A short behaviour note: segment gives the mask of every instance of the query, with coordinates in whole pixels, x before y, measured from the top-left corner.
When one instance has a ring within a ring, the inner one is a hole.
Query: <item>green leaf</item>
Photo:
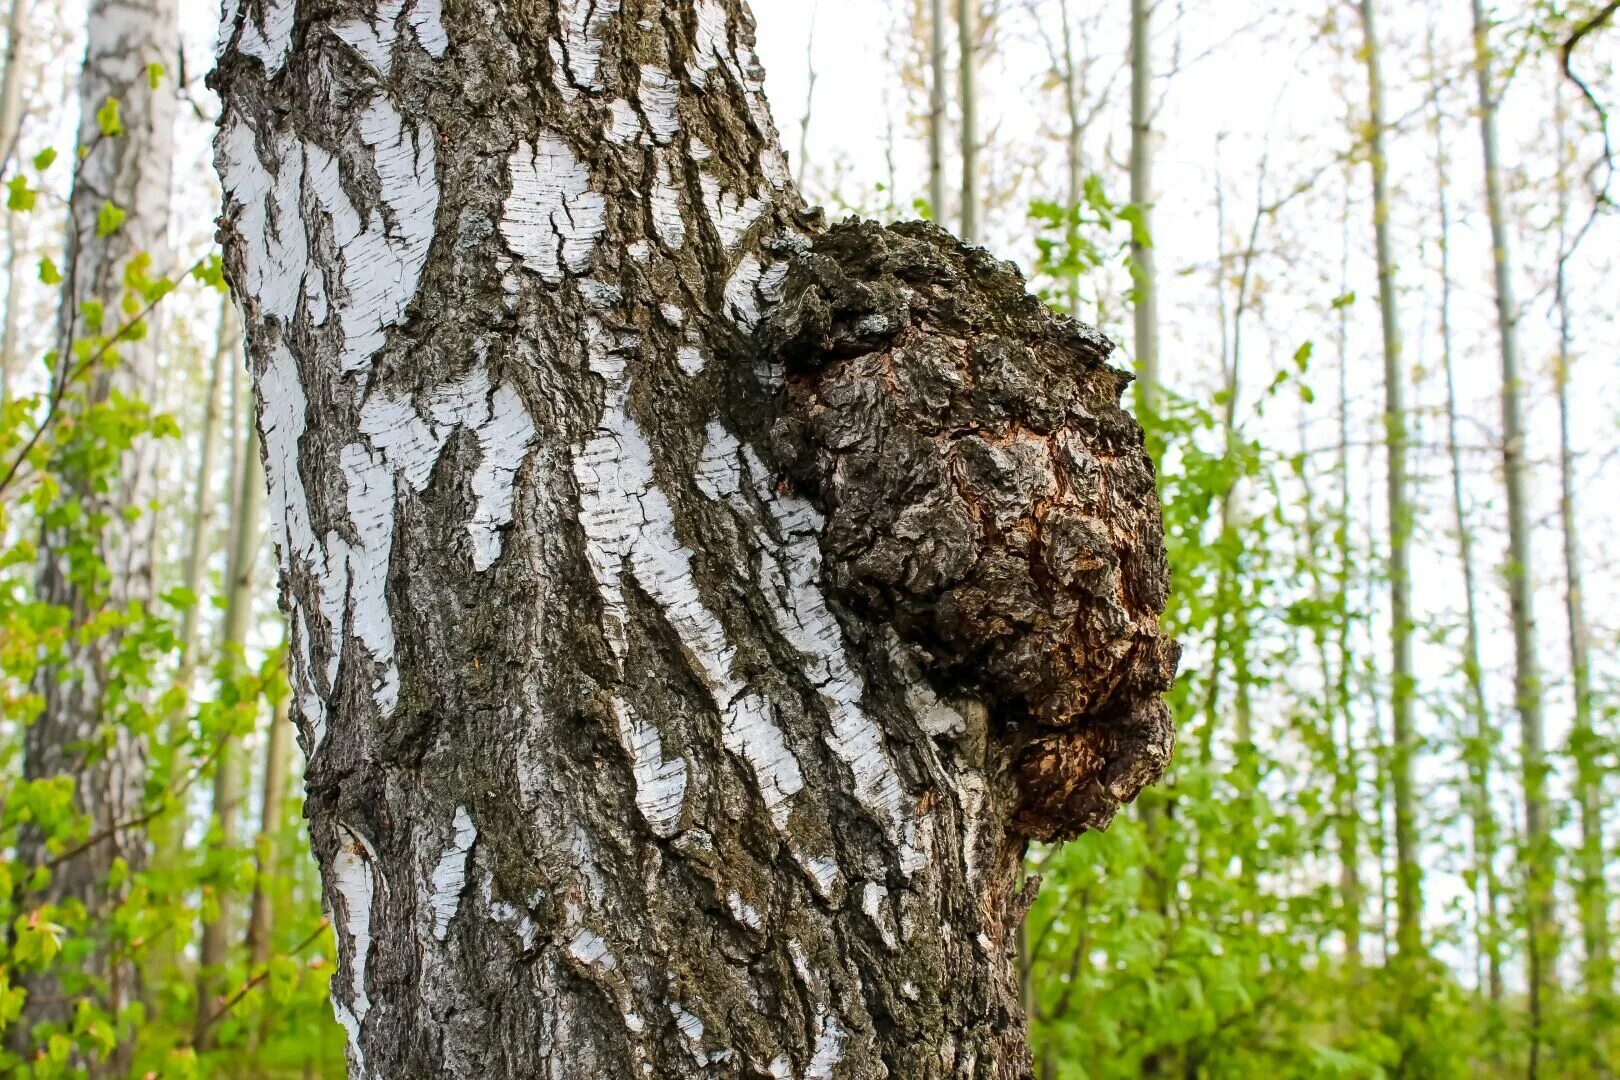
[[[155,90],[159,88],[162,79],[165,73],[165,68],[163,64],[159,63],[150,63],[147,67],[147,72],[149,88]]]
[[[46,147],[33,157],[33,165],[36,170],[42,172],[48,169],[54,162],[57,155],[55,149],[51,147]]]
[[[119,100],[113,97],[108,97],[96,113],[96,119],[101,135],[110,138],[120,137],[124,131],[121,120]]]
[[[27,178],[21,174],[12,177],[7,183],[7,206],[10,210],[20,212],[30,212],[34,207],[37,200],[37,194],[28,187]]]
[[[97,238],[105,238],[118,230],[126,219],[128,213],[110,201],[103,204],[98,214],[97,225]]]
[[[59,285],[62,280],[61,274],[52,259],[48,256],[42,256],[39,261],[39,278],[44,285]]]

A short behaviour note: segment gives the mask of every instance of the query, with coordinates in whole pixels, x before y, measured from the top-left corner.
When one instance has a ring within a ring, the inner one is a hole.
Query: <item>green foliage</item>
[[[145,336],[148,316],[179,284],[142,254],[124,266],[118,295],[81,299],[74,336],[63,353],[45,356],[49,387],[0,400],[0,775],[0,923],[6,931],[0,958],[0,1075],[27,1080],[50,1078],[238,1075],[246,1062],[262,1077],[342,1072],[341,1032],[332,1022],[326,991],[336,949],[320,912],[319,887],[294,799],[275,807],[272,832],[228,847],[217,830],[195,837],[195,803],[230,745],[250,745],[287,692],[279,653],[250,661],[240,650],[217,651],[211,677],[197,688],[182,683],[178,620],[205,599],[175,588],[151,605],[115,599],[105,558],[105,538],[153,510],[119,502],[120,471],[131,448],[178,439],[176,420],[119,391],[106,377],[121,363],[120,348]],[[90,818],[74,776],[25,768],[24,741],[44,706],[43,687],[83,679],[78,660],[92,650],[100,657],[97,729],[67,752],[82,770],[131,740],[143,744],[146,767],[141,803],[130,819],[111,823]],[[225,928],[234,943],[217,985],[230,988],[224,1000],[199,1002],[195,947],[201,920],[229,895],[238,918]],[[111,841],[132,831],[152,839],[142,860],[115,859],[91,902],[52,889]],[[250,964],[240,918],[255,887],[264,889],[272,915],[269,960]],[[72,607],[43,602],[38,589],[41,535],[76,597]],[[223,286],[217,255],[210,255],[181,278],[211,292]],[[20,175],[9,184],[8,204],[18,213],[33,208],[36,193]],[[103,237],[123,224],[124,211],[106,203],[97,226]],[[105,136],[121,132],[116,101],[96,117]],[[61,284],[64,272],[45,257],[39,277],[47,285]],[[71,1003],[39,1013],[29,1009],[30,998]],[[53,153],[36,155],[35,168],[49,168]],[[123,970],[121,992],[107,972]]]

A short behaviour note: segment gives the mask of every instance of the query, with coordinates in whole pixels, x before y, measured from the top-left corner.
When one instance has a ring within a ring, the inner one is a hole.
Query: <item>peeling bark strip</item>
[[[227,268],[245,312],[280,556],[311,824],[341,951],[332,993],[356,1077],[1027,1077],[1012,950],[1025,903],[1019,864],[1026,839],[1098,823],[1154,771],[1153,693],[1171,659],[1153,624],[1158,522],[1138,433],[1117,415],[1118,380],[1073,327],[1047,328],[1006,270],[961,327],[930,298],[905,330],[858,332],[867,355],[931,341],[951,356],[996,332],[1034,350],[1041,379],[1064,357],[1080,366],[1043,394],[1069,411],[1038,433],[1076,448],[1051,476],[1066,485],[1095,465],[1102,487],[1092,495],[997,493],[1008,505],[976,542],[998,559],[1020,527],[1037,535],[1020,556],[1070,543],[1102,564],[1053,556],[1082,592],[1037,581],[1032,631],[986,631],[949,654],[926,626],[927,590],[905,592],[856,572],[839,540],[855,524],[831,484],[788,483],[772,431],[816,370],[824,396],[837,380],[822,343],[799,334],[794,350],[762,347],[786,292],[805,310],[804,266],[820,221],[801,212],[764,98],[750,20],[739,0],[336,1],[248,0],[226,6],[217,88],[225,104],[218,141]],[[1099,760],[1021,803],[1018,770],[1049,739]],[[1017,425],[1037,431],[1019,405],[978,432],[991,469]],[[1059,650],[1026,687],[1009,658],[1019,634]],[[959,275],[976,260],[936,237],[918,241]],[[1059,506],[1092,523],[1064,533]],[[1063,602],[1085,617],[1067,634]],[[979,409],[970,389],[952,407]]]

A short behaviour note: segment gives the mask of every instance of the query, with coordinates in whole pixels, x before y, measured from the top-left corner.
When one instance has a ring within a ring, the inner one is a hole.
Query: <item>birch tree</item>
[[[1131,99],[1130,200],[1140,218],[1133,225],[1131,253],[1134,296],[1135,362],[1140,381],[1136,392],[1138,407],[1152,412],[1159,387],[1157,302],[1154,257],[1151,243],[1152,221],[1153,106],[1151,99],[1153,81],[1151,23],[1153,0],[1130,0]]]
[[[1473,0],[1472,8],[1480,130],[1493,257],[1493,280],[1500,348],[1503,470],[1507,496],[1508,530],[1507,577],[1515,655],[1514,700],[1519,715],[1524,806],[1524,903],[1531,1031],[1529,1073],[1534,1078],[1539,1068],[1546,1000],[1553,979],[1558,947],[1553,906],[1554,870],[1546,782],[1545,737],[1534,603],[1534,574],[1521,393],[1521,369],[1517,331],[1518,311],[1513,283],[1509,237],[1499,158],[1489,25],[1481,0]]]
[[[960,195],[960,233],[963,240],[971,244],[980,242],[980,217],[983,209],[980,158],[979,106],[977,82],[978,41],[978,0],[956,0],[956,16],[958,36],[958,70],[960,125],[961,188]]]
[[[1436,195],[1440,286],[1439,323],[1445,395],[1446,447],[1450,470],[1452,511],[1462,575],[1464,614],[1463,671],[1466,688],[1467,735],[1463,754],[1469,777],[1467,805],[1472,827],[1473,866],[1477,909],[1476,945],[1486,965],[1485,980],[1492,1003],[1500,1001],[1503,990],[1501,955],[1500,888],[1496,870],[1497,828],[1490,793],[1494,741],[1485,691],[1473,526],[1465,494],[1467,479],[1463,464],[1455,364],[1451,254],[1451,204],[1445,177],[1447,169],[1444,117],[1440,97],[1441,83],[1431,34],[1429,57],[1433,81],[1431,93],[1436,151]]]
[[[1578,515],[1578,483],[1573,432],[1571,389],[1575,350],[1568,264],[1571,254],[1568,119],[1560,92],[1557,109],[1558,147],[1557,199],[1559,260],[1555,271],[1554,296],[1558,341],[1554,375],[1559,418],[1560,526],[1562,534],[1565,577],[1564,603],[1569,644],[1573,721],[1569,738],[1581,832],[1575,887],[1582,929],[1584,989],[1590,999],[1613,993],[1614,972],[1604,845],[1601,748],[1595,727],[1591,667],[1591,630],[1586,614],[1583,551]]]
[[[355,1076],[879,1076],[1028,1076],[1013,947],[1030,894],[1020,872],[1024,844],[1101,826],[1164,767],[1172,735],[1163,701],[1178,649],[1157,632],[1168,580],[1153,475],[1101,337],[1035,302],[1011,268],[925,224],[823,226],[796,194],[764,95],[750,17],[740,0],[533,0],[479,4],[230,2],[218,71],[226,267],[245,314],[277,545],[311,832],[339,942],[333,996]]]
[[[6,172],[16,149],[21,119],[21,83],[28,24],[27,0],[9,0],[5,48],[0,73],[0,155],[0,173]],[[0,325],[0,402],[9,396],[18,358],[19,252],[23,242],[22,225],[17,214],[7,213],[6,218],[7,270],[7,291],[3,325]]]
[[[156,356],[155,334],[116,343],[117,362],[84,369],[72,346],[101,334],[112,337],[126,291],[125,276],[136,256],[149,256],[155,267],[167,269],[174,110],[173,79],[164,75],[178,57],[178,28],[173,0],[93,0],[89,7],[87,45],[80,87],[79,159],[69,208],[63,286],[57,335],[56,395],[67,409],[91,406],[118,395],[149,401]],[[142,794],[142,746],[127,728],[104,729],[102,703],[117,674],[109,669],[117,635],[79,632],[104,608],[118,610],[149,600],[153,586],[149,537],[153,517],[145,513],[154,480],[152,447],[142,442],[121,456],[115,485],[98,484],[67,471],[64,498],[76,506],[76,513],[48,516],[40,548],[37,598],[70,613],[62,663],[42,669],[39,685],[44,707],[24,737],[24,778],[73,775],[76,806],[93,834],[109,838],[57,869],[41,899],[49,903],[82,902],[88,911],[105,913],[117,889],[108,884],[115,864],[142,865],[145,844],[139,830],[122,827],[136,818]],[[86,971],[102,980],[112,1010],[131,998],[133,973],[128,964],[94,960]],[[71,1014],[71,1003],[46,985],[32,986],[26,1020],[61,1019]],[[44,851],[24,850],[22,862],[43,861]]]
[[[1389,533],[1389,574],[1392,662],[1390,700],[1391,708],[1390,780],[1393,795],[1396,872],[1397,944],[1400,953],[1410,959],[1423,952],[1422,928],[1421,869],[1417,845],[1412,766],[1416,743],[1413,714],[1414,680],[1410,576],[1412,510],[1407,496],[1408,440],[1402,343],[1396,289],[1395,247],[1391,229],[1384,91],[1374,0],[1360,0],[1368,91],[1367,149],[1372,180],[1373,214],[1383,347],[1385,396],[1384,429],[1387,458],[1386,509]]]
[[[930,215],[935,222],[945,220],[946,209],[945,166],[945,143],[948,105],[947,78],[948,69],[946,0],[929,0],[930,66],[928,133]]]

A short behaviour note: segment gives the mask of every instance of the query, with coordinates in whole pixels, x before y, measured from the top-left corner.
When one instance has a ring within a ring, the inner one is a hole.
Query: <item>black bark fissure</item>
[[[1170,585],[1154,473],[1138,423],[1119,406],[1129,376],[1105,363],[1114,346],[1096,330],[1052,311],[1029,293],[1018,270],[924,222],[889,226],[851,219],[818,235],[811,246],[790,245],[786,294],[764,329],[765,344],[787,370],[786,413],[772,431],[772,449],[794,482],[814,497],[828,517],[821,543],[830,584],[856,611],[886,621],[928,657],[932,675],[957,691],[987,696],[999,750],[1016,758],[1022,796],[1012,826],[1037,840],[1060,840],[1109,823],[1119,807],[1161,776],[1175,743],[1171,717],[1160,695],[1173,681],[1181,647],[1158,630]]]

